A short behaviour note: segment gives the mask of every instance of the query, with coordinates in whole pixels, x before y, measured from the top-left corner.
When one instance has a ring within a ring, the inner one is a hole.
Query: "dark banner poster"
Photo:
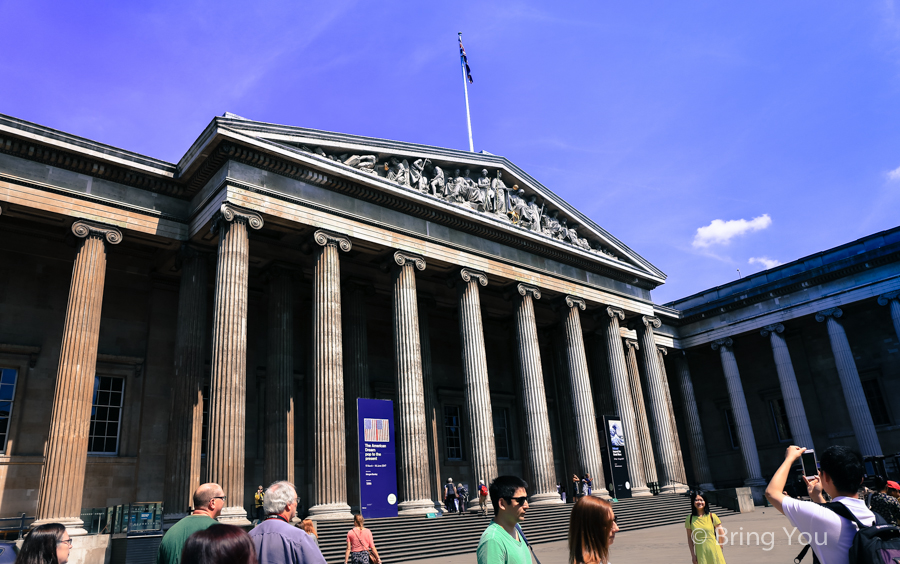
[[[604,416],[606,442],[608,449],[609,472],[608,478],[613,486],[608,493],[618,499],[631,498],[631,488],[627,466],[627,451],[621,421],[618,417]]]
[[[393,402],[388,400],[360,399],[357,405],[361,512],[364,518],[393,517],[398,516],[397,501],[397,483],[395,449],[395,438],[393,416]]]

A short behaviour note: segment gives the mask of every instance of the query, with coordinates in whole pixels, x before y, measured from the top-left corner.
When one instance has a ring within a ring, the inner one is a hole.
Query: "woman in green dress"
[[[722,548],[725,538],[725,532],[718,517],[714,514],[709,513],[707,500],[701,492],[694,492],[691,497],[692,510],[685,522],[686,531],[693,564],[725,564]]]

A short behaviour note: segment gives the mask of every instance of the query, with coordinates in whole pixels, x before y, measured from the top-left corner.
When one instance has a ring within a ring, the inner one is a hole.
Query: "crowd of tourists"
[[[789,496],[784,488],[794,466],[806,449],[791,445],[765,491],[766,498],[800,533],[818,541],[809,544],[794,562],[800,562],[810,547],[818,564],[866,564],[883,561],[883,555],[900,555],[900,484],[874,475],[866,478],[862,458],[846,446],[832,446],[821,453],[816,470],[806,469],[802,478],[809,500]],[[294,484],[281,480],[257,492],[254,499],[257,523],[250,531],[216,521],[226,504],[226,494],[217,483],[202,484],[193,495],[193,512],[168,529],[158,548],[157,564],[325,564],[314,523],[308,519],[296,522],[299,500]],[[526,482],[517,476],[499,476],[488,487],[481,480],[477,492],[482,512],[489,497],[494,517],[481,536],[476,552],[477,564],[531,564],[533,552],[520,526],[529,507]],[[568,564],[609,564],[611,546],[619,529],[612,504],[592,494],[589,473],[583,479],[573,476],[577,498],[571,513],[568,532]],[[706,495],[698,490],[690,493],[690,513],[684,521],[692,564],[724,564],[725,531],[719,518],[710,511]],[[17,557],[16,564],[67,564],[72,543],[64,526],[55,522],[34,527],[27,535]],[[363,516],[358,514],[346,536],[345,564],[382,564],[372,532],[365,527]],[[444,489],[447,507],[457,511],[467,506],[455,504],[466,493],[450,479]]]

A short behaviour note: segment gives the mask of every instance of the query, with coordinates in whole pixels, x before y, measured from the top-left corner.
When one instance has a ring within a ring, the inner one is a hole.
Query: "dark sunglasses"
[[[515,501],[517,504],[521,505],[527,502],[527,496],[521,496],[519,497],[506,497],[502,498],[507,500],[511,502]]]

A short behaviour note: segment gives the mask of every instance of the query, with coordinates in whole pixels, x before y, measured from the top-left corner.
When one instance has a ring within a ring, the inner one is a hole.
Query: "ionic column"
[[[761,486],[766,484],[762,477],[755,438],[738,368],[733,350],[733,342],[731,338],[718,339],[711,345],[713,350],[719,351],[728,390],[734,420],[738,435],[747,474],[744,485],[751,486]]]
[[[818,322],[825,321],[832,351],[853,427],[862,455],[867,456],[881,455],[882,451],[861,383],[847,336],[842,325],[838,320],[843,314],[841,308],[831,308],[817,313],[815,317]]]
[[[800,392],[787,344],[783,336],[784,327],[781,323],[765,326],[760,332],[763,337],[769,337],[789,424],[793,441],[793,444],[813,449],[813,443]]]
[[[213,222],[213,230],[219,235],[214,306],[210,388],[208,451],[208,480],[221,485],[227,497],[227,505],[219,516],[220,521],[241,526],[249,525],[243,499],[244,491],[245,440],[247,303],[249,267],[249,245],[248,228],[259,229],[263,226],[263,218],[257,213],[239,208],[224,202]]]
[[[169,420],[164,498],[165,520],[172,522],[189,512],[192,505],[192,494],[200,484],[200,472],[203,410],[202,387],[205,356],[203,351],[206,340],[208,276],[209,272],[209,256],[188,245],[183,245],[179,253],[181,271],[175,345],[173,401]]]
[[[440,415],[433,380],[428,312],[431,308],[430,300],[419,299],[419,305],[419,327],[422,362],[425,412],[427,432],[429,468],[429,478],[431,486],[431,497],[435,508],[441,508],[442,502],[440,472],[440,462],[438,438],[443,419]]]
[[[895,330],[896,335],[900,340],[900,291],[896,291],[880,295],[877,300],[879,305],[889,305],[892,320]]]
[[[687,429],[689,446],[695,478],[701,490],[711,490],[715,489],[712,481],[708,458],[693,387],[685,351],[675,357],[675,365],[682,392],[683,410]]]
[[[396,265],[392,270],[395,377],[397,389],[399,420],[397,427],[399,436],[399,463],[400,501],[398,508],[400,514],[422,514],[434,512],[435,507],[431,497],[424,390],[415,273],[416,268],[421,271],[427,266],[424,258],[401,251],[393,254]]]
[[[530,502],[533,505],[562,503],[555,487],[555,472],[548,411],[533,301],[541,297],[540,288],[520,283],[517,287],[519,298],[516,313],[516,337],[519,365],[519,387],[521,391],[525,426],[526,463],[532,480]]]
[[[122,238],[122,232],[114,227],[78,219],[72,226],[73,235],[82,239],[73,268],[51,414],[51,421],[42,476],[35,525],[56,521],[66,526],[71,536],[86,534],[80,515],[85,476],[90,422],[106,264],[106,244],[118,244]]]
[[[357,432],[357,398],[370,398],[368,362],[366,297],[371,290],[371,286],[358,281],[350,281],[343,284],[342,306],[344,381],[344,406],[345,428],[350,434],[351,439],[346,441],[346,449],[347,501],[353,510],[358,510],[360,503],[360,489],[358,441],[354,438]]]
[[[666,406],[668,411],[667,416],[673,439],[673,450],[675,454],[675,484],[686,485],[687,481],[683,458],[683,452],[680,443],[680,439],[674,414],[674,410],[664,358],[668,354],[665,347],[657,346],[658,358],[662,387],[665,394]]]
[[[318,246],[314,270],[313,311],[313,351],[315,448],[314,465],[314,479],[315,505],[310,508],[310,519],[352,519],[347,499],[345,403],[343,372],[340,274],[339,249],[347,253],[351,248],[351,242],[346,236],[318,229],[312,237]]]
[[[460,271],[461,282],[455,282],[458,288],[460,329],[462,360],[465,382],[465,400],[470,432],[470,457],[473,481],[483,480],[488,485],[497,475],[497,465],[487,365],[480,305],[479,285],[486,286],[488,282],[486,274],[463,267]],[[477,495],[470,498],[469,507],[478,507]]]
[[[268,354],[265,386],[266,408],[265,460],[264,475],[267,484],[280,480],[285,480],[294,483],[294,434],[293,375],[294,367],[293,344],[293,272],[277,265],[269,270],[268,337]]]
[[[637,330],[641,345],[644,366],[646,374],[647,394],[649,401],[649,409],[653,424],[651,428],[655,454],[661,474],[659,481],[660,486],[683,484],[680,480],[678,468],[678,458],[675,450],[676,438],[672,431],[670,411],[660,365],[659,355],[653,329],[661,327],[661,322],[658,318],[650,316],[642,316],[637,326]]]
[[[622,423],[626,452],[626,459],[633,496],[648,496],[652,495],[648,487],[644,472],[637,420],[631,395],[631,387],[620,330],[619,322],[625,318],[623,310],[613,307],[607,307],[605,311],[608,322],[606,326],[606,338],[611,387],[617,411]]]
[[[643,392],[638,368],[636,351],[640,348],[638,342],[627,338],[625,344],[626,355],[631,395],[634,407],[635,418],[640,446],[640,451],[644,474],[647,483],[658,483],[654,453],[644,401]]]

